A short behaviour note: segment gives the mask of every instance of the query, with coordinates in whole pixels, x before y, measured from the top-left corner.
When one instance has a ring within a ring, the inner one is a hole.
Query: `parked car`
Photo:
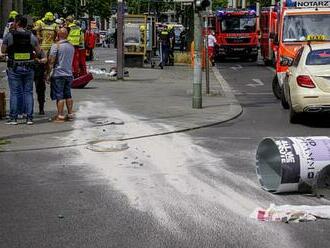
[[[330,112],[330,43],[324,43],[322,44],[311,44],[302,46],[298,51],[293,61],[288,61],[289,69],[286,79],[283,86],[282,102],[282,106],[287,109],[290,109],[290,122],[295,123],[299,122],[300,118],[303,113],[309,113]]]

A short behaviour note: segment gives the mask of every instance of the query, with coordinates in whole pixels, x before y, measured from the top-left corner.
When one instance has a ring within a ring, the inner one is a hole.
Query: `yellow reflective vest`
[[[72,25],[69,25],[70,31],[68,35],[68,36],[67,40],[74,46],[83,46],[84,41],[82,31],[80,27],[74,24],[70,24]]]
[[[54,42],[56,37],[57,31],[58,28],[56,23],[48,24],[42,22],[40,26],[41,40],[41,45],[40,43],[41,48],[45,51],[49,51],[49,50]]]

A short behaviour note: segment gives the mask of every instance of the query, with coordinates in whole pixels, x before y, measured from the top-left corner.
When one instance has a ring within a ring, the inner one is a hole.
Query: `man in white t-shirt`
[[[214,33],[215,32],[211,31],[208,36],[208,53],[209,59],[211,62],[213,67],[215,64],[214,58],[215,56],[215,46],[217,43],[217,41],[214,35]]]

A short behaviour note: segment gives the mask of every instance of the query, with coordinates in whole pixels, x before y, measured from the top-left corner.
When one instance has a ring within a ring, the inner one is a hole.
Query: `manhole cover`
[[[125,122],[121,120],[116,118],[97,117],[92,117],[87,119],[94,124],[98,126],[113,125],[123,125],[124,123]]]
[[[95,152],[118,152],[126,150],[129,148],[128,144],[124,142],[118,141],[102,141],[94,143],[93,143],[87,146],[87,149],[91,150]]]

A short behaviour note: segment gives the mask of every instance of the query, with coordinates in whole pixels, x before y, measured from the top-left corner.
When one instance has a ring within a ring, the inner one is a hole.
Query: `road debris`
[[[318,219],[330,219],[330,205],[311,206],[303,205],[298,206],[292,205],[285,205],[277,206],[272,203],[268,209],[258,208],[250,215],[250,219],[251,218],[261,221],[286,222],[284,223],[292,222],[296,223],[300,222],[315,221]]]
[[[58,215],[59,220],[60,219],[64,219],[64,216],[62,215]]]
[[[116,118],[110,118],[112,119],[102,117],[98,117],[96,118],[88,118],[89,121],[94,124],[98,126],[115,125],[124,125],[124,121],[121,120]]]

